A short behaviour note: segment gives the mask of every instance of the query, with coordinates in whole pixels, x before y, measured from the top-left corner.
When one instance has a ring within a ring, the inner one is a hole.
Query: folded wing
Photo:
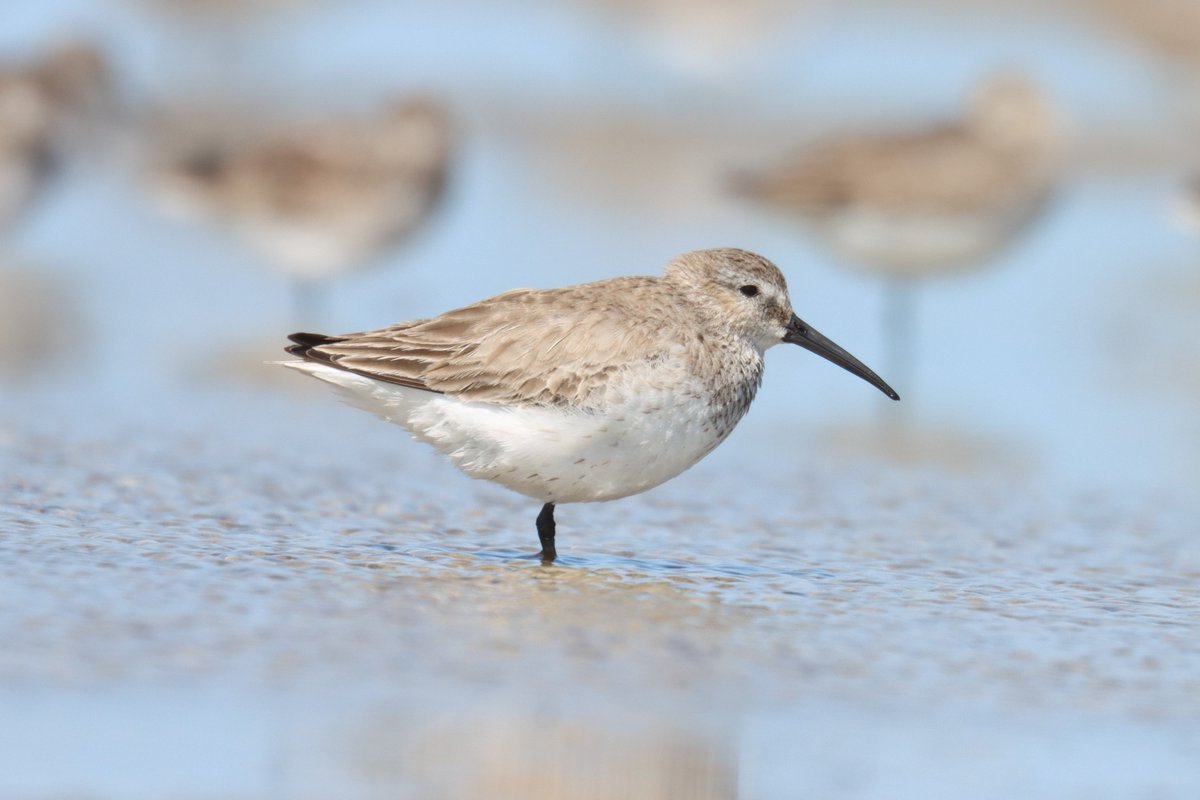
[[[660,358],[672,345],[662,337],[661,321],[669,297],[659,291],[655,278],[618,278],[620,292],[596,293],[594,284],[550,290],[516,290],[428,319],[407,322],[372,331],[334,336],[304,333],[292,334],[289,352],[306,360],[323,363],[381,381],[423,390],[449,394],[471,401],[516,404],[584,406],[613,374],[639,362]]]

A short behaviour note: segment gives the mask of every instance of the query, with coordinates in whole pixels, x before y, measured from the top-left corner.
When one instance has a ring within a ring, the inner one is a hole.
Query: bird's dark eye
[[[756,285],[744,285],[739,288],[740,293],[747,297],[754,297],[758,295],[760,290]]]

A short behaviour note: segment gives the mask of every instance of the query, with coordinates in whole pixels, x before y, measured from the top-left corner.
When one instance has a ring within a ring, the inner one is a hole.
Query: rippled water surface
[[[875,796],[895,782],[913,797],[943,789],[1123,797],[1110,782],[1182,796],[1199,787],[1200,647],[1200,545],[1191,514],[1168,501],[1057,494],[1009,479],[954,478],[839,459],[792,464],[746,437],[675,482],[640,498],[560,509],[560,562],[550,567],[535,561],[534,504],[459,476],[429,452],[360,413],[285,394],[162,396],[151,420],[128,417],[103,435],[22,417],[4,431],[2,467],[10,482],[0,514],[0,629],[14,646],[0,652],[0,682],[10,713],[0,723],[0,789],[25,797],[85,784],[128,797],[183,791],[192,768],[181,747],[224,765],[198,783],[195,796],[358,796],[495,791],[498,796],[608,796],[624,775],[677,788],[702,780],[692,796],[792,797],[793,787]],[[925,758],[956,765],[946,784],[915,768]],[[553,766],[537,766],[546,746],[556,747]]]

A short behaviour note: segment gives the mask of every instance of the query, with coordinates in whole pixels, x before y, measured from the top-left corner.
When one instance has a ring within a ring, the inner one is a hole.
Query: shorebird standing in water
[[[536,523],[544,561],[555,560],[555,504],[619,499],[654,487],[687,470],[723,441],[748,409],[762,380],[765,351],[779,343],[797,344],[863,378],[897,401],[897,393],[857,359],[805,323],[793,312],[783,274],[766,258],[738,249],[712,249],[683,254],[668,263],[663,277],[624,277],[550,290],[517,289],[438,316],[371,331],[334,336],[294,333],[287,351],[300,360],[279,362],[336,386],[348,401],[402,426],[446,455],[468,476],[493,481],[544,504]]]
[[[58,48],[38,62],[0,67],[0,234],[13,224],[32,203],[52,172],[64,139],[69,137],[71,127],[96,110],[109,91],[106,63],[99,51],[87,45],[74,44]]]
[[[222,222],[259,255],[292,279],[296,290],[296,317],[301,323],[311,321],[317,282],[370,262],[416,229],[431,214],[442,194],[451,148],[449,117],[440,106],[426,99],[393,104],[374,119],[341,120],[270,137],[241,146],[200,148],[175,159],[158,170],[152,183],[166,209],[185,215],[207,217]]]
[[[883,275],[888,279],[886,337],[892,350],[888,368],[907,378],[912,344],[912,284],[919,278],[980,266],[1007,246],[1041,212],[1054,186],[1060,141],[1060,124],[1051,103],[1034,83],[1021,76],[1007,74],[992,76],[976,87],[964,119],[927,129],[844,136],[819,143],[769,171],[743,181],[740,188],[750,196],[795,218],[847,264]]]

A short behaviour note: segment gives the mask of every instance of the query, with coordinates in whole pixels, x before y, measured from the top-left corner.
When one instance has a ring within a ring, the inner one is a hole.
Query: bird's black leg
[[[537,517],[536,526],[542,548],[541,555],[543,563],[553,562],[556,558],[554,507],[554,503],[546,503]]]

